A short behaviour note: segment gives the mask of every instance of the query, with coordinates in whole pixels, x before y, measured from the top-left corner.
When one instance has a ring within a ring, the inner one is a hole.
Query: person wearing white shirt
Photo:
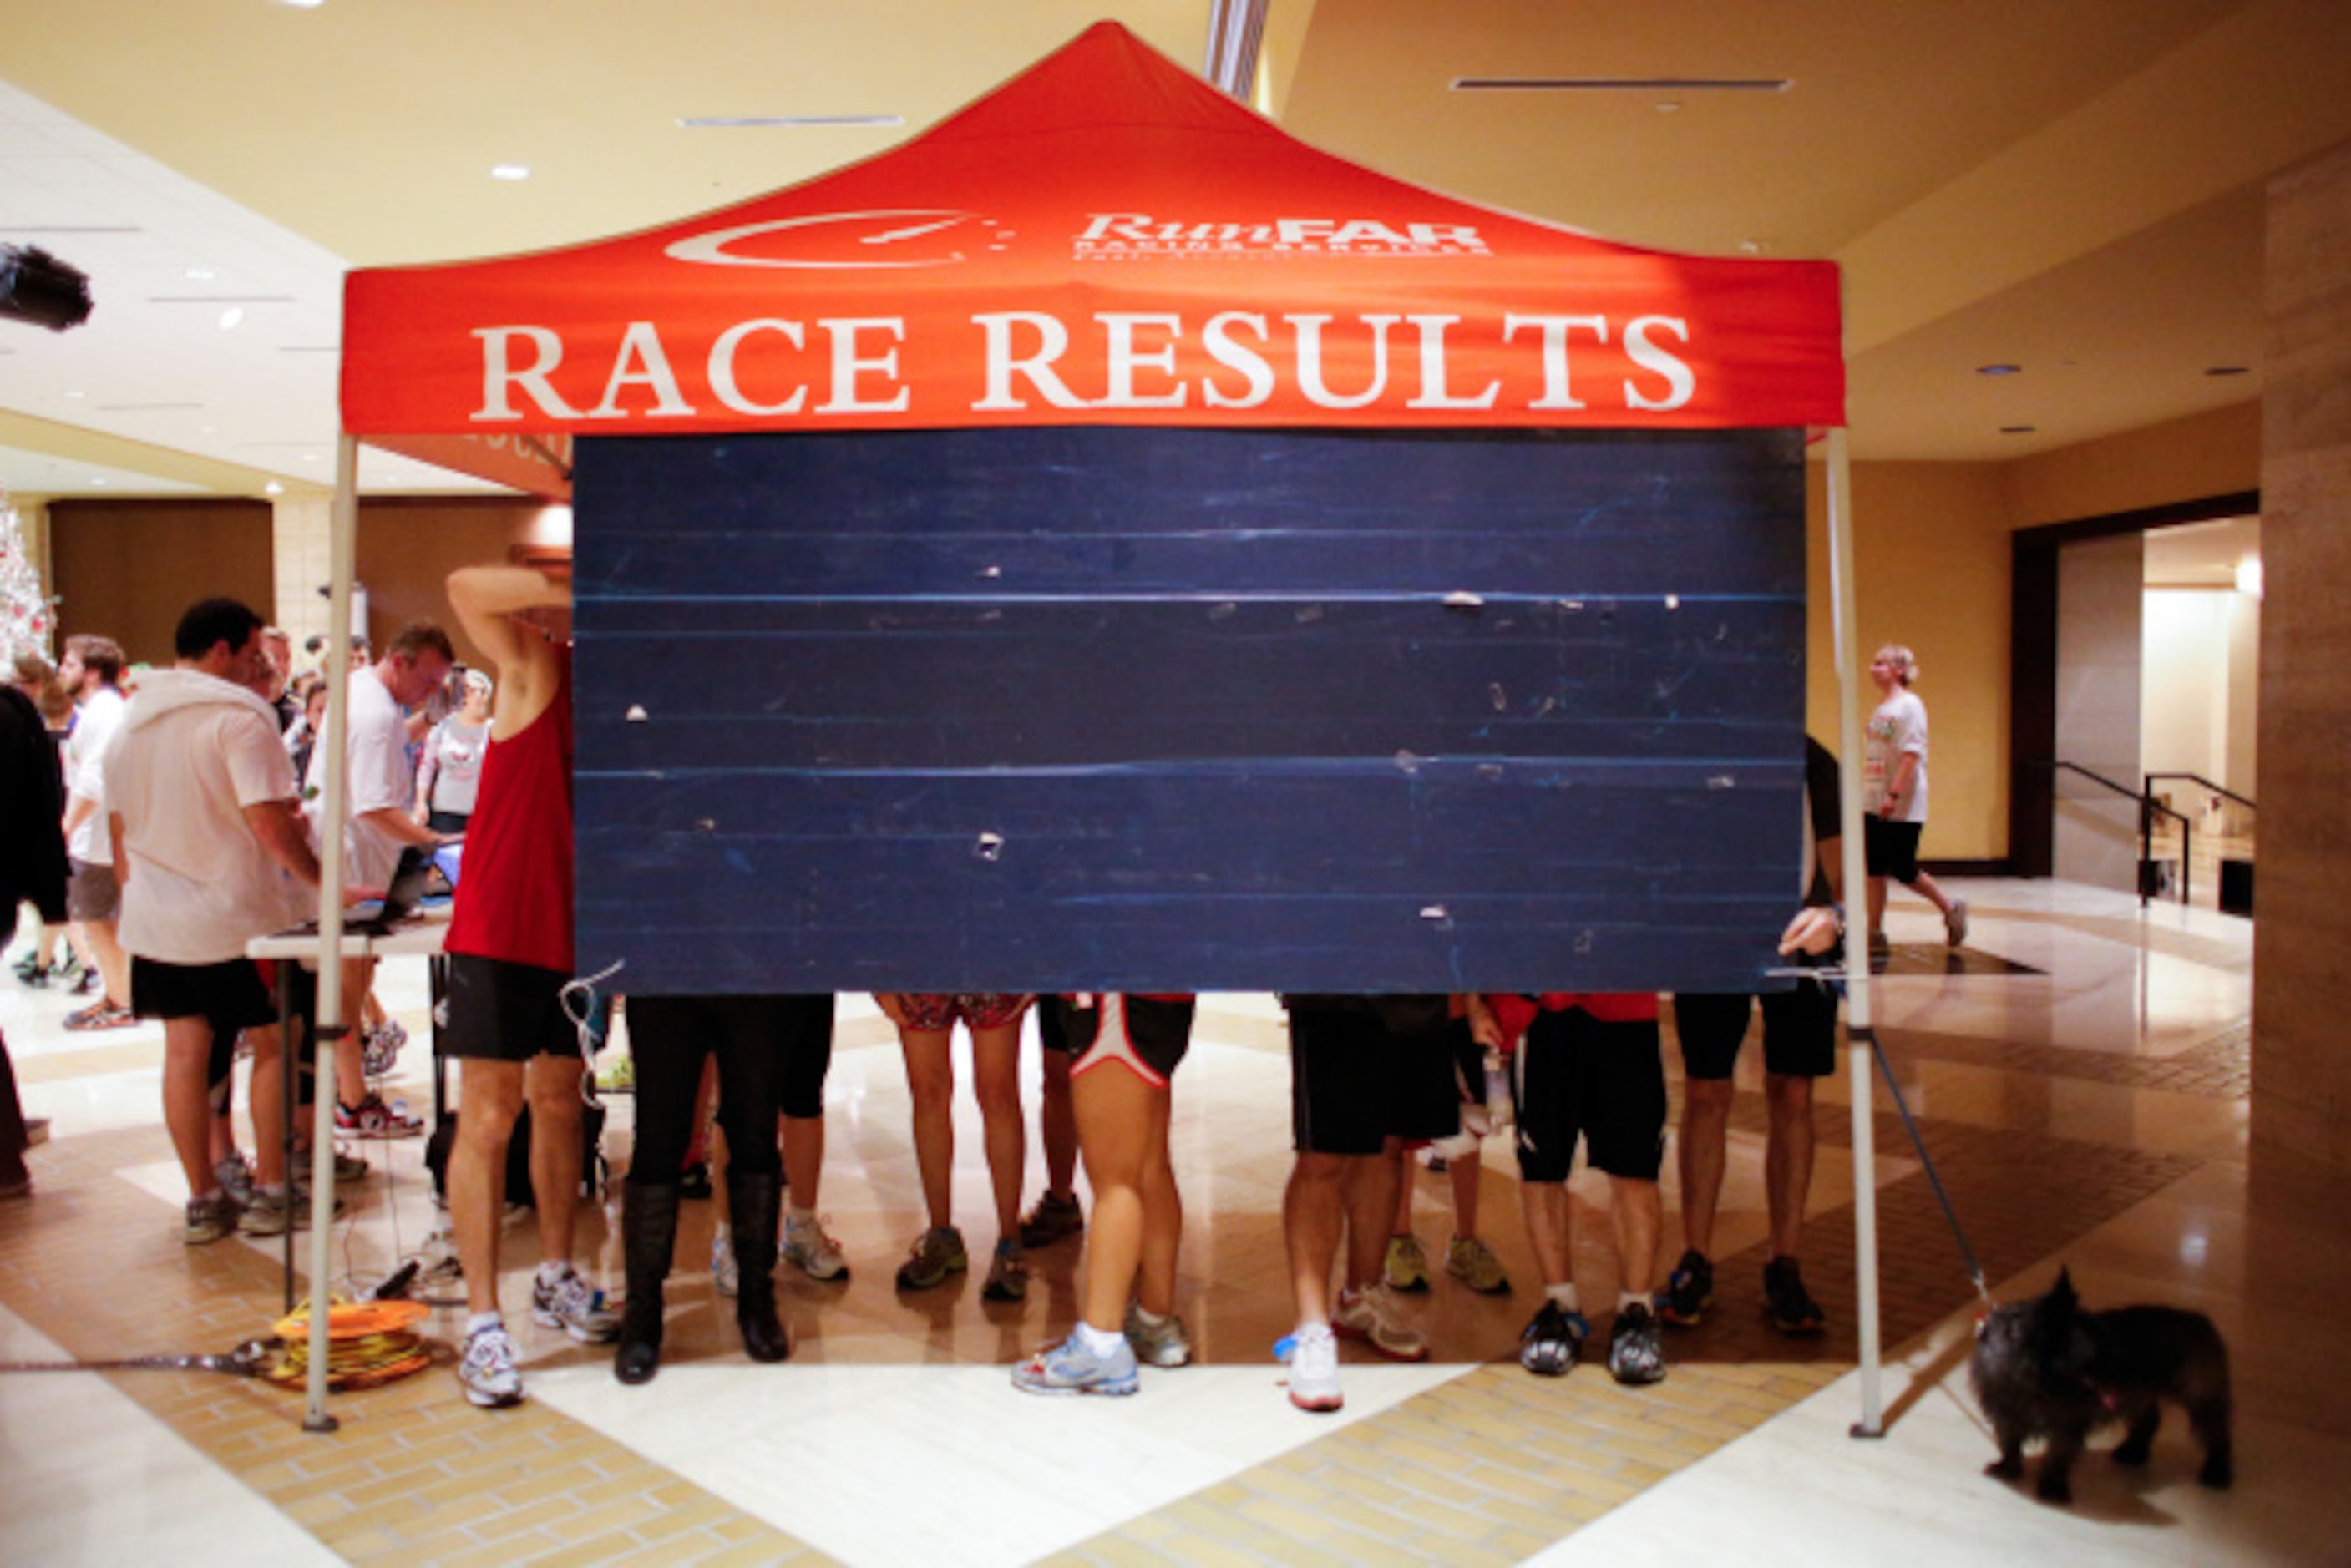
[[[68,639],[58,677],[77,699],[77,714],[65,753],[68,796],[63,821],[71,868],[68,903],[73,944],[99,993],[91,1003],[68,1016],[64,1026],[75,1032],[130,1024],[128,961],[117,935],[120,895],[99,805],[103,798],[103,757],[106,746],[121,723],[127,701],[119,686],[125,656],[113,639],[78,633]]]

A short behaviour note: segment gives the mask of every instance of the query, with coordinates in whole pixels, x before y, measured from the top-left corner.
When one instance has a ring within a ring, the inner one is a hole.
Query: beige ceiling
[[[1270,0],[1262,100],[1290,132],[1376,169],[1496,205],[1665,249],[1834,258],[1845,266],[1855,451],[1863,458],[2005,459],[2260,396],[2262,182],[2351,135],[2351,4],[2319,0]],[[76,0],[69,5],[0,1],[0,242],[40,244],[90,271],[100,308],[89,327],[58,337],[0,322],[0,483],[58,492],[103,472],[116,490],[246,490],[324,481],[340,268],[535,249],[645,225],[755,194],[887,149],[1108,15],[1188,67],[1201,66],[1210,19],[1207,1],[674,0],[655,7],[589,0]],[[1453,91],[1458,77],[1785,79],[1784,90]],[[897,128],[684,130],[688,116],[900,115]],[[450,483],[434,471],[376,462],[371,488]],[[496,163],[528,164],[527,182],[492,180]],[[1987,362],[2024,367],[1997,380],[1973,372]]]

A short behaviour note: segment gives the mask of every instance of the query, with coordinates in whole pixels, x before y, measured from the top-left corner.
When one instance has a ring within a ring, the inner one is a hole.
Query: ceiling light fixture
[[[0,318],[15,319],[60,332],[85,322],[93,308],[86,274],[36,247],[0,244]]]
[[[2036,432],[2038,427],[2028,424],[2021,424],[2000,427],[1999,433],[2009,435],[2018,435]]]
[[[2007,363],[1993,363],[1977,367],[1976,374],[1991,377],[2000,377],[2022,374],[2022,366]]]
[[[675,123],[684,129],[902,127],[906,121],[900,114],[849,114],[845,115],[714,116],[680,117]]]
[[[224,331],[233,330],[241,324],[245,317],[245,312],[241,306],[232,306],[222,313],[218,322],[220,329]]]
[[[525,181],[531,177],[532,171],[529,166],[512,163],[502,163],[492,166],[489,172],[492,178],[502,181],[514,182]]]
[[[285,491],[284,485],[279,482],[273,480],[266,483],[263,488],[266,494],[274,496],[283,494]]]
[[[2252,368],[2244,366],[2223,365],[2208,368],[2203,372],[2204,376],[2215,378],[2231,377],[2250,374]]]
[[[1448,87],[1455,91],[1638,91],[1642,92],[1734,91],[1786,92],[1793,87],[1792,78],[1492,78],[1465,77],[1454,78]]]

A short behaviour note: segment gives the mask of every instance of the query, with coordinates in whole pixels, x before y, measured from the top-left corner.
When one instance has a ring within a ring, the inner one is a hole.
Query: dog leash
[[[1856,1032],[1848,1026],[1848,1038],[1865,1034],[1880,1074],[1889,1092],[1964,1260],[1970,1281],[1986,1308],[1996,1309],[1999,1303],[1989,1290],[1986,1276],[1940,1178],[1914,1116],[1894,1075],[1883,1044],[1874,1026]],[[1767,971],[1769,976],[1796,975],[1832,984],[1842,1000],[1846,992],[1844,969],[1824,966],[1818,968],[1794,968]]]

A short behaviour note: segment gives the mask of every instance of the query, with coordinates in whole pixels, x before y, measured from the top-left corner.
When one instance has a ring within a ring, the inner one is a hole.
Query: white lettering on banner
[[[820,324],[832,339],[832,396],[816,411],[839,414],[904,411],[911,404],[911,389],[900,385],[895,397],[881,401],[862,400],[857,395],[860,378],[868,374],[886,376],[894,383],[899,378],[899,356],[896,347],[872,358],[859,355],[857,340],[861,333],[871,331],[887,334],[894,343],[903,343],[905,333],[904,321],[896,318],[842,318],[820,320]]]
[[[509,390],[517,386],[529,395],[542,413],[557,418],[575,420],[585,417],[557,395],[548,378],[561,362],[564,348],[559,336],[549,328],[527,326],[511,326],[476,329],[471,334],[483,341],[484,389],[483,406],[469,417],[476,421],[519,421],[525,416],[508,400]],[[538,351],[532,363],[518,369],[509,365],[509,343],[517,337],[528,340]]]
[[[1161,220],[1142,213],[1093,213],[1072,243],[1075,254],[1113,259],[1136,254],[1165,255],[1246,254],[1255,255],[1484,255],[1491,253],[1474,225],[1413,222],[1399,224],[1381,219],[1287,216],[1257,222]]]
[[[601,401],[587,417],[597,419],[628,418],[630,411],[621,406],[620,396],[624,387],[643,386],[653,391],[655,402],[645,417],[659,418],[693,417],[697,410],[684,400],[653,322],[629,323]]]
[[[969,411],[1014,414],[1040,406],[1061,410],[1258,410],[1284,396],[1332,411],[1581,411],[1592,407],[1573,376],[1572,349],[1607,350],[1608,376],[1586,371],[1584,387],[1614,385],[1607,404],[1631,413],[1671,413],[1698,398],[1698,372],[1684,351],[1695,337],[1687,318],[1650,314],[1617,324],[1605,315],[1504,314],[1499,322],[1465,315],[1217,312],[1194,330],[1181,312],[1102,312],[1068,323],[1050,311],[1011,310],[974,315],[981,391]],[[918,347],[917,372],[967,386],[969,344],[912,344],[904,317],[756,318],[724,326],[703,350],[698,331],[668,344],[653,321],[632,321],[569,374],[579,351],[550,327],[515,323],[472,330],[481,344],[482,403],[469,417],[476,423],[666,421],[701,417],[701,400],[740,419],[865,419],[910,411],[916,396],[903,362]],[[601,373],[600,400],[582,408],[557,386],[581,392]],[[1395,352],[1416,353],[1417,375],[1391,365]],[[1414,336],[1397,350],[1393,329],[1408,322]],[[707,392],[691,381],[698,356]],[[1081,353],[1073,334],[1094,334]]]
[[[768,404],[756,403],[741,391],[735,371],[735,358],[741,342],[755,331],[772,331],[784,337],[796,349],[805,348],[805,337],[800,323],[777,318],[758,318],[733,325],[714,343],[709,358],[709,374],[713,391],[732,410],[757,417],[772,417],[799,412],[806,400],[806,386],[799,385],[780,402]]]
[[[1265,317],[1243,312],[1224,312],[1209,319],[1203,329],[1203,347],[1220,366],[1240,372],[1248,383],[1248,391],[1240,396],[1227,394],[1213,379],[1204,381],[1203,401],[1211,407],[1239,408],[1259,407],[1270,399],[1278,382],[1271,366],[1262,355],[1236,342],[1231,336],[1234,327],[1246,325],[1262,343],[1270,337]]]
[[[1493,406],[1501,388],[1499,380],[1490,381],[1482,392],[1468,397],[1448,397],[1446,389],[1446,328],[1461,321],[1458,316],[1416,316],[1408,317],[1420,334],[1421,393],[1407,403],[1410,408],[1444,409],[1486,409]]]
[[[1626,354],[1635,364],[1666,379],[1668,389],[1666,397],[1655,400],[1643,394],[1628,379],[1623,385],[1628,409],[1667,410],[1681,408],[1690,401],[1696,391],[1695,378],[1686,361],[1651,342],[1650,332],[1660,329],[1671,332],[1687,345],[1690,335],[1686,320],[1658,316],[1637,317],[1626,325],[1623,337]]]
[[[1591,332],[1601,345],[1608,342],[1608,319],[1600,316],[1560,317],[1530,317],[1512,314],[1506,316],[1503,335],[1505,343],[1514,340],[1522,328],[1532,327],[1540,331],[1544,380],[1544,394],[1528,405],[1532,409],[1580,410],[1588,406],[1573,395],[1567,346],[1568,334],[1576,328]]]

